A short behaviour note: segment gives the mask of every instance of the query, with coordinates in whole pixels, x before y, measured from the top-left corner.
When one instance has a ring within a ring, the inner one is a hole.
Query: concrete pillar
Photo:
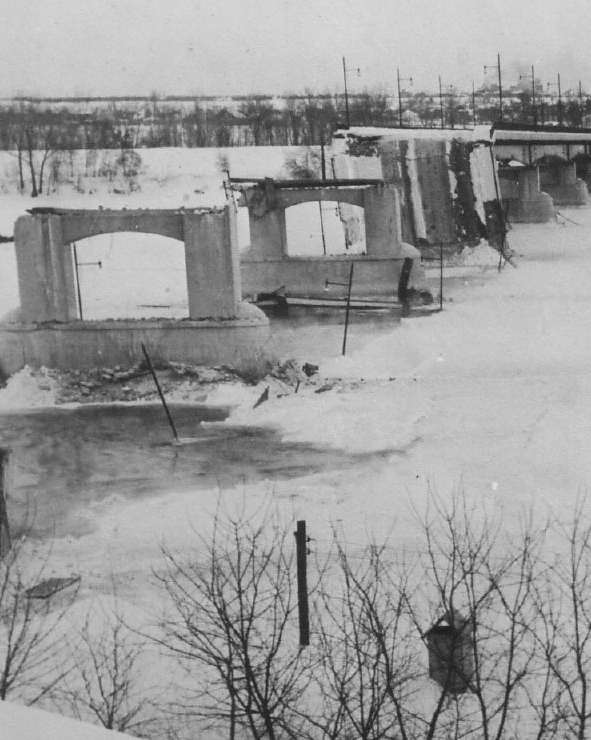
[[[516,212],[509,214],[511,220],[518,222],[545,222],[552,219],[555,215],[554,206],[552,198],[547,192],[540,192],[539,167],[526,167],[518,170],[518,198]]]
[[[559,183],[555,191],[551,193],[556,204],[559,205],[584,205],[588,203],[588,189],[586,183],[582,180],[576,177],[576,162],[567,162],[559,168]]]
[[[519,169],[518,186],[519,198],[523,201],[534,199],[539,192],[539,167],[535,167],[531,168]]]
[[[385,185],[367,189],[364,194],[366,249],[367,255],[373,257],[395,257],[400,255],[401,235],[401,222],[397,188],[393,185]]]
[[[238,307],[241,300],[241,291],[238,244],[235,212],[231,205],[222,209],[183,215],[189,313],[189,318],[194,319],[217,318],[235,318],[238,314]]]
[[[60,215],[53,215],[20,216],[15,225],[15,246],[22,317],[22,321],[37,323],[49,321],[67,322],[78,319],[72,250],[71,245],[63,243]]]
[[[281,259],[287,256],[287,237],[285,211],[282,207],[267,211],[263,216],[257,216],[253,209],[249,207],[249,216],[251,247],[249,258],[262,260],[269,259]]]
[[[588,201],[588,190],[585,182],[577,178],[576,173],[576,164],[573,162],[563,162],[555,165],[550,171],[548,179],[548,183],[542,187],[552,198],[556,205],[585,205]]]
[[[559,170],[559,182],[561,186],[573,186],[577,184],[576,166],[575,162],[566,162]]]

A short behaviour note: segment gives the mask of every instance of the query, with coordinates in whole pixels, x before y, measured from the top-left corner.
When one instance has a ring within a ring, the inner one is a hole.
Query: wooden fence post
[[[8,492],[8,480],[9,450],[0,448],[0,558],[2,558],[7,554],[11,547],[10,529],[9,526],[6,499]]]
[[[297,531],[295,532],[296,544],[297,579],[298,595],[298,607],[300,642],[300,646],[309,646],[309,610],[307,580],[307,545],[308,539],[306,535],[306,523],[304,519],[297,521]]]

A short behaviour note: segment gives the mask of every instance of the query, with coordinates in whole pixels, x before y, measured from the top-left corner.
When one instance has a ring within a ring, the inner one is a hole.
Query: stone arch
[[[33,209],[31,215],[19,217],[15,225],[15,243],[22,314],[24,322],[72,321],[78,318],[72,245],[75,241],[100,234],[128,231],[158,234],[184,242],[184,247],[189,309],[189,319],[236,318],[241,297],[240,272],[236,233],[236,215],[232,206],[221,208],[186,210],[136,210],[132,211]]]

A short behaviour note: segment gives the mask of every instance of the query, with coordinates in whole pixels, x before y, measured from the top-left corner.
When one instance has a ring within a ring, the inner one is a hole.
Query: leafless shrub
[[[200,718],[208,730],[226,733],[230,738],[243,737],[261,738],[302,737],[303,720],[297,710],[306,689],[307,658],[297,648],[295,623],[296,599],[291,547],[287,548],[287,534],[271,527],[267,521],[257,527],[239,519],[217,517],[211,539],[202,539],[200,550],[191,561],[177,556],[167,549],[163,552],[167,568],[157,576],[171,599],[172,613],[163,626],[163,637],[158,641],[174,654],[186,669],[191,687],[179,710],[186,715]]]
[[[536,662],[537,650],[532,628],[535,622],[534,587],[539,577],[538,561],[544,533],[535,530],[530,519],[524,523],[520,533],[505,538],[502,520],[468,504],[464,495],[459,493],[446,508],[433,497],[435,516],[427,515],[422,523],[425,552],[421,559],[420,588],[408,604],[412,618],[426,645],[431,647],[425,615],[431,613],[431,624],[444,615],[450,623],[451,642],[438,657],[447,660],[447,672],[439,677],[439,692],[424,706],[425,738],[439,737],[441,733],[498,740],[524,731],[524,723],[528,723],[528,735],[535,724],[528,712],[528,697],[537,691]],[[458,630],[458,618],[462,620]]]
[[[335,539],[336,568],[326,570],[316,604],[315,617],[317,637],[312,649],[319,651],[320,660],[314,677],[321,701],[316,712],[311,713],[310,720],[324,738],[408,738],[407,725],[411,722],[405,709],[416,673],[416,664],[408,637],[408,629],[412,626],[407,617],[406,603],[409,586],[407,574],[397,575],[392,573],[392,556],[386,546],[369,545],[356,555],[351,555],[343,544]]]
[[[166,569],[158,575],[173,608],[157,641],[186,667],[188,696],[175,709],[200,720],[204,729],[233,738],[348,738],[423,740],[586,737],[590,718],[588,689],[591,665],[591,528],[579,504],[573,524],[536,527],[529,516],[507,534],[502,518],[470,504],[462,493],[445,504],[432,495],[427,513],[420,516],[421,533],[415,554],[405,554],[388,543],[372,543],[354,551],[336,536],[328,559],[314,568],[319,582],[314,587],[310,647],[299,649],[297,643],[294,547],[290,535],[268,525],[217,517],[211,539],[202,539],[200,553],[189,562],[165,550]],[[544,554],[549,538],[558,534],[564,556],[551,561]]]
[[[541,699],[532,702],[538,713],[542,730],[537,737],[563,737],[584,738],[589,735],[591,721],[591,524],[585,512],[586,499],[582,499],[576,505],[572,521],[567,524],[555,521],[554,534],[558,535],[559,554],[550,562],[544,576],[536,588],[536,604],[539,620],[535,635],[543,656],[541,673],[544,689]]]
[[[67,685],[61,693],[61,704],[78,719],[97,723],[106,728],[146,737],[156,720],[152,717],[153,707],[148,695],[145,678],[142,674],[142,659],[146,651],[145,641],[127,627],[119,613],[103,614],[96,611],[89,612],[74,644],[73,668],[67,678]]]
[[[64,597],[52,596],[42,599],[31,598],[28,591],[43,579],[47,561],[32,572],[25,553],[25,537],[20,537],[12,542],[12,547],[0,561],[0,700],[10,699],[29,704],[33,704],[51,695],[59,686],[71,668],[70,664],[64,657],[62,634],[64,618],[75,595],[71,589]]]

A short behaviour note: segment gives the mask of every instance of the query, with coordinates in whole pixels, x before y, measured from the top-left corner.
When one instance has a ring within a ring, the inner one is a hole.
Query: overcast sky
[[[355,0],[137,0],[0,0],[3,33],[0,48],[0,95],[19,93],[46,95],[167,94],[225,94],[342,89],[342,55],[351,68],[360,67],[361,76],[351,75],[351,88],[394,90],[397,64],[403,77],[413,76],[415,88],[436,90],[438,74],[444,83],[468,87],[495,78],[493,70],[483,77],[483,64],[495,64],[497,51],[502,55],[504,83],[510,84],[534,63],[537,76],[546,82],[561,73],[563,88],[576,86],[580,78],[591,92],[591,0]]]

